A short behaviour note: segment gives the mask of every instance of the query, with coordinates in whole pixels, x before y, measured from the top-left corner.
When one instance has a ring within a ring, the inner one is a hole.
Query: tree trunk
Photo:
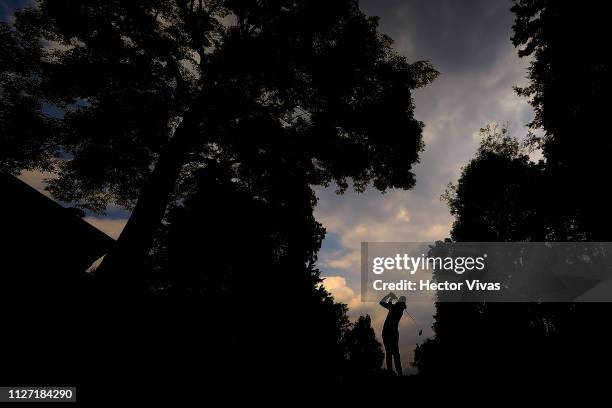
[[[191,114],[187,113],[184,119],[160,155],[154,169],[141,191],[136,204],[127,223],[116,242],[107,254],[95,273],[96,278],[112,285],[116,289],[134,289],[142,284],[142,277],[140,273],[152,247],[156,231],[161,223],[177,180],[184,163],[187,150],[187,142],[197,128]]]

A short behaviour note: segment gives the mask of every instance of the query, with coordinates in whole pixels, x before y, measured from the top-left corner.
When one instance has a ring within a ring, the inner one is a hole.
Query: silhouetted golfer
[[[402,376],[402,370],[399,349],[399,333],[398,326],[404,311],[406,308],[406,298],[402,296],[398,298],[394,293],[391,292],[380,300],[380,305],[389,310],[384,323],[382,334],[383,342],[385,350],[386,364],[387,370],[392,372],[392,363],[394,359],[395,369],[398,375]]]

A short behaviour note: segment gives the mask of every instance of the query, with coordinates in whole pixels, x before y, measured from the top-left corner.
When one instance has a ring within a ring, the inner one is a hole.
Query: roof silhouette
[[[0,215],[4,221],[3,225],[2,264],[8,267],[0,272],[2,281],[8,278],[29,279],[35,277],[45,280],[67,278],[83,273],[92,263],[107,252],[114,240],[82,219],[83,211],[64,207],[12,175],[0,171]]]

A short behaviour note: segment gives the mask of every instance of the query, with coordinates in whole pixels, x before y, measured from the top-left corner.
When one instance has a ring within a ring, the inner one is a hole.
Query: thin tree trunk
[[[111,283],[118,290],[129,288],[133,289],[143,282],[140,273],[153,244],[156,231],[161,223],[185,160],[187,140],[194,135],[191,133],[197,129],[188,113],[161,154],[152,173],[141,191],[136,204],[127,223],[119,237],[98,268],[95,273],[96,277],[107,283]]]

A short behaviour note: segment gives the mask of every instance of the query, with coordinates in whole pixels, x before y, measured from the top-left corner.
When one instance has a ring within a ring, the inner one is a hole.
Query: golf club
[[[418,325],[418,323],[414,317],[408,312],[404,308],[405,313],[411,318],[416,325]],[[422,334],[422,329],[420,329],[418,335],[421,336]]]

